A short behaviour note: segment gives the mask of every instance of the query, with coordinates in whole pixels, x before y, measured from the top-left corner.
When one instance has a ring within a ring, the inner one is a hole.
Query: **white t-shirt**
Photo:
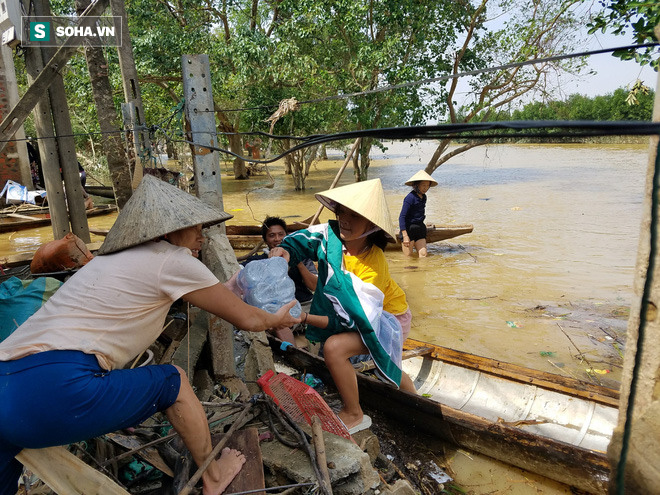
[[[175,246],[165,241],[152,241],[120,252],[96,257],[74,275],[33,315],[0,344],[0,361],[17,359],[37,352],[51,350],[76,350],[95,355],[101,367],[107,370],[121,368],[150,345],[161,333],[166,316],[172,303],[187,293],[218,284],[218,280],[206,266],[193,256],[188,248]]]

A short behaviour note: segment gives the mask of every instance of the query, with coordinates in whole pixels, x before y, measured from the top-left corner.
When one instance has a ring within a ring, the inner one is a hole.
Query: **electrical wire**
[[[404,83],[385,86],[369,90],[351,93],[333,95],[309,100],[298,101],[298,104],[308,104],[340,99],[347,99],[387,91],[415,86],[456,79],[463,77],[479,75],[485,73],[538,64],[542,64],[572,58],[577,58],[623,50],[631,50],[641,48],[647,48],[656,46],[660,46],[660,42],[650,42],[650,43],[630,45],[578,52],[567,54],[529,60],[521,62],[515,62],[492,67],[467,71],[456,74],[451,74]],[[251,110],[269,109],[278,108],[279,102],[277,104],[266,106],[260,106],[235,109],[226,109],[208,110],[208,112],[220,111],[224,113]]]
[[[323,135],[314,135],[300,138],[303,142],[271,158],[260,160],[239,155],[230,150],[186,139],[170,139],[174,142],[183,142],[193,146],[220,152],[239,158],[247,162],[265,164],[274,162],[293,152],[312,146],[335,141],[352,140],[359,138],[369,137],[382,140],[445,139],[544,138],[589,137],[619,135],[660,135],[660,123],[633,121],[503,121],[495,122],[468,123],[374,129],[363,130]],[[528,129],[553,129],[572,130],[571,132],[535,133],[527,133],[517,132]],[[479,134],[490,130],[511,131],[486,134]]]

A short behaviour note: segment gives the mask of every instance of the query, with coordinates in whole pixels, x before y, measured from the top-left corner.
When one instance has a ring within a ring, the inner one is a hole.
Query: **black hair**
[[[372,233],[367,236],[367,241],[370,245],[374,245],[384,251],[388,242],[388,238],[384,230],[380,229],[377,231]]]
[[[277,225],[281,226],[286,233],[287,227],[285,221],[279,217],[267,216],[262,225],[261,230],[261,234],[264,241],[266,241],[266,236],[269,229],[273,226]]]

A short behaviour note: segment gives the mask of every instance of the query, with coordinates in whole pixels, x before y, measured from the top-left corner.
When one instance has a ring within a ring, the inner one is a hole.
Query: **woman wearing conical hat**
[[[70,278],[41,308],[0,344],[0,448],[0,494],[15,494],[22,467],[14,458],[23,448],[39,448],[76,442],[139,424],[158,411],[163,411],[191,453],[198,466],[204,463],[213,450],[205,413],[183,369],[169,364],[123,369],[138,355],[145,351],[161,332],[170,306],[179,298],[227,320],[243,330],[256,331],[299,323],[300,319],[288,315],[294,301],[272,314],[246,304],[230,290],[197,258],[203,242],[202,227],[224,222],[232,216],[152,176],[146,176],[120,213],[97,256]],[[204,495],[221,494],[242,467],[245,457],[235,449],[224,449],[221,458],[211,463],[202,476]]]
[[[369,353],[383,376],[397,386],[414,394],[415,388],[411,380],[401,369],[402,344],[409,331],[412,317],[403,291],[390,276],[383,249],[388,242],[395,242],[394,233],[380,178],[340,187],[316,194],[317,200],[334,213],[337,219],[290,234],[271,252],[271,256],[282,256],[288,259],[290,266],[295,266],[300,260],[308,258],[318,262],[318,280],[309,314],[303,314],[302,321],[308,324],[305,336],[312,342],[324,342],[323,356],[344,403],[339,415],[351,434],[370,426],[371,420],[361,411],[356,375],[350,357]]]
[[[426,239],[427,229],[424,222],[425,218],[426,194],[430,187],[437,186],[437,182],[428,174],[424,171],[420,170],[407,181],[406,180],[405,185],[412,186],[412,190],[404,199],[399,218],[399,226],[403,253],[408,256],[412,256],[414,247],[416,249],[420,257],[427,257]]]

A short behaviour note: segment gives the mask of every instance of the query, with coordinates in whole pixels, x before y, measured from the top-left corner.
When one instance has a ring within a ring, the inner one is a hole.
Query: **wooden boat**
[[[465,449],[483,454],[503,462],[592,493],[606,493],[610,470],[605,452],[618,417],[618,391],[558,375],[538,371],[409,339],[404,346],[404,369],[415,383],[419,395],[408,394],[364,373],[358,373],[361,401],[366,407],[376,409],[404,424]],[[333,383],[322,359],[298,348],[280,349],[281,341],[269,335],[269,340],[274,351],[290,364],[320,377],[327,383]]]
[[[89,194],[110,199],[115,199],[114,190],[112,186],[99,186],[85,185],[85,189]]]
[[[261,231],[261,226],[226,224],[228,240],[234,249],[252,249],[258,245],[262,240]],[[429,224],[427,231],[427,243],[431,243],[445,240],[469,233],[473,231],[473,225],[469,224],[449,224],[443,225],[437,224]],[[301,224],[293,224],[287,226],[287,231],[292,232],[306,227]],[[397,238],[397,244],[388,244],[388,248],[395,249],[400,249],[400,242]]]
[[[40,211],[31,210],[21,211],[21,213],[2,213],[0,216],[0,233],[36,228],[51,225],[51,220],[47,208]],[[116,205],[100,205],[86,211],[88,217],[92,217],[112,213],[117,211]]]

